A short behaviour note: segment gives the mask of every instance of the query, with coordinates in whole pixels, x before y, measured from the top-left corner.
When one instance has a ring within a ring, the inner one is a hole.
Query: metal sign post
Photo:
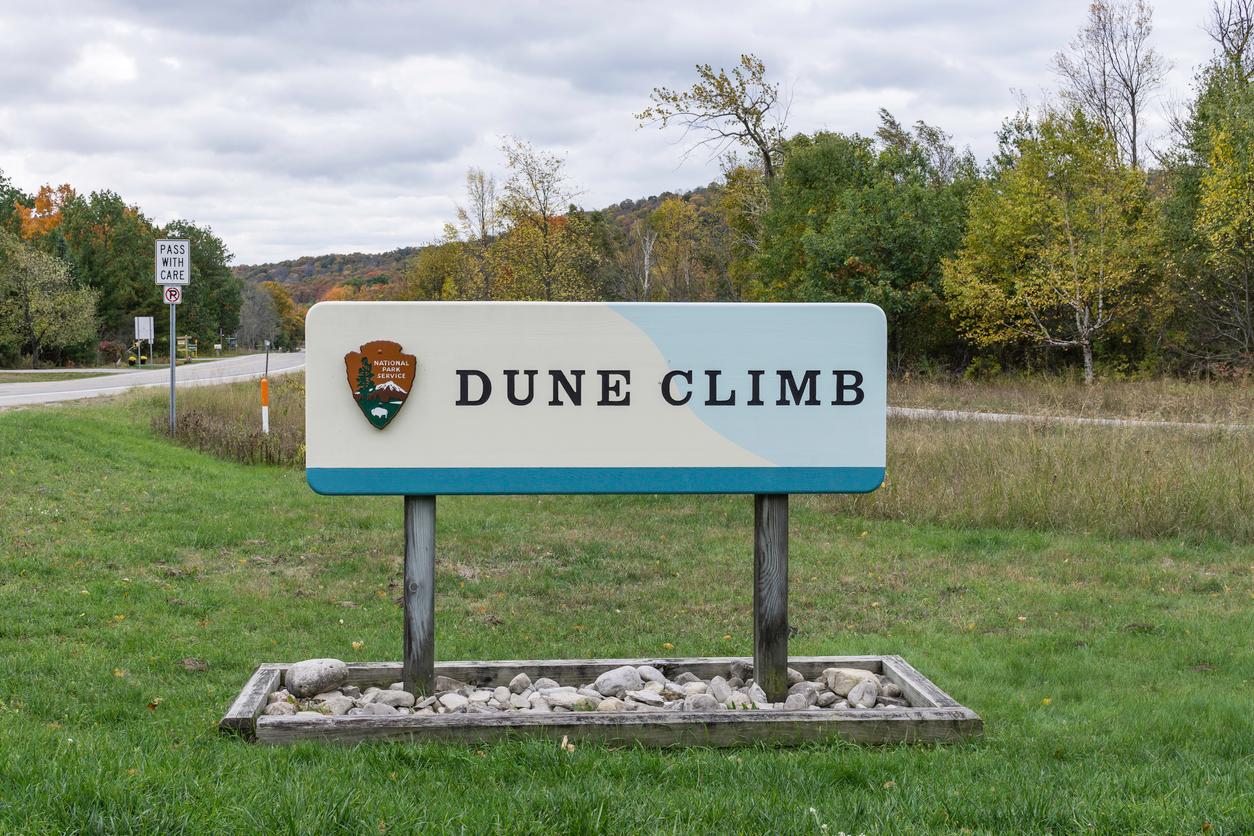
[[[190,242],[185,239],[160,239],[155,242],[155,256],[154,267],[156,283],[162,286],[162,296],[169,309],[169,351],[170,357],[169,432],[172,437],[176,430],[176,366],[177,358],[176,309],[182,298],[182,288],[190,283]]]

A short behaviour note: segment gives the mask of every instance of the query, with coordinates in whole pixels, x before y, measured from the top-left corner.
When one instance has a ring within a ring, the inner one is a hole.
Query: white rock
[[[606,672],[597,677],[592,686],[596,691],[607,697],[621,697],[627,692],[641,689],[644,683],[636,668],[629,666],[622,666]]]
[[[649,690],[639,689],[626,692],[627,697],[642,705],[652,706],[660,708],[664,706],[666,701],[660,694]]]
[[[804,710],[809,708],[811,704],[804,693],[793,693],[788,696],[783,705],[783,710],[791,711]]]
[[[530,707],[530,700],[522,694],[516,693],[511,693],[509,701],[509,705],[515,709],[526,709]]]
[[[717,710],[721,707],[719,702],[715,697],[708,693],[698,693],[686,697],[682,702],[683,710],[694,711],[712,711]]]
[[[579,693],[573,689],[569,691],[561,688],[557,689],[550,689],[544,692],[544,698],[553,709],[562,708],[573,710],[586,710],[596,708],[598,703],[587,696]]]
[[[816,704],[821,707],[825,708],[831,706],[839,700],[838,696],[833,692],[829,690],[824,690],[818,693],[816,700]]]
[[[322,701],[322,705],[326,707],[332,715],[345,715],[354,705],[354,701],[350,698],[343,695],[337,694]]]
[[[542,677],[532,682],[532,687],[539,691],[551,688],[561,687],[556,681],[546,677]]]
[[[637,672],[643,681],[664,683],[666,679],[665,675],[658,669],[650,665],[641,665],[636,668]]]
[[[403,682],[395,682],[389,685],[389,690],[401,691],[405,690]]]
[[[693,682],[700,681],[699,677],[688,670],[677,675],[674,679],[675,682],[681,685]]]
[[[880,691],[883,696],[898,698],[902,697],[902,689],[894,682],[881,680],[881,687]]]
[[[585,686],[577,689],[578,693],[581,694],[598,703],[605,699],[605,695],[604,695],[589,687]]]
[[[469,701],[467,698],[455,692],[450,692],[444,694],[439,697],[439,703],[446,708],[450,710],[466,706]]]
[[[686,685],[671,681],[666,681],[660,688],[659,692],[665,699],[681,699],[688,695],[685,690]],[[649,683],[649,685],[653,685],[657,683]]]
[[[512,678],[508,686],[511,693],[516,694],[521,694],[532,686],[530,678],[525,672],[518,674]]]
[[[493,696],[497,701],[503,705],[508,704],[511,694],[511,692],[509,688],[505,686],[499,686],[493,690]]]
[[[724,703],[730,696],[733,690],[722,676],[714,676],[708,684],[708,693],[720,704]]]
[[[492,698],[494,692],[487,690],[475,690],[470,694],[468,698],[471,703],[486,704],[488,700]]]
[[[755,683],[745,689],[745,693],[750,700],[754,703],[759,703],[764,704],[770,702],[763,689]]]
[[[277,701],[269,704],[262,713],[268,716],[289,716],[297,714],[297,708],[291,703],[286,701]]]
[[[693,682],[682,685],[684,696],[689,696],[699,694],[703,694],[708,692],[708,685],[703,682]]]
[[[744,691],[736,690],[732,694],[724,704],[730,708],[739,709],[744,709],[752,707],[754,702]]]
[[[863,708],[870,708],[875,706],[878,696],[878,681],[872,677],[871,679],[865,679],[853,687],[847,695],[848,703],[852,706]]]
[[[805,677],[798,671],[791,668],[786,669],[787,682],[791,686],[801,682],[805,680]]]
[[[383,704],[395,708],[415,706],[416,698],[414,694],[401,690],[393,690],[389,689],[377,691],[368,697],[363,697],[361,703],[366,704]]]
[[[530,710],[539,713],[550,713],[551,709],[546,699],[538,694],[533,694],[530,700]]]
[[[623,701],[614,697],[603,699],[596,707],[597,711],[602,712],[613,712],[625,710],[625,705]]]
[[[363,712],[367,715],[387,716],[397,714],[399,710],[395,707],[381,702],[373,702],[362,707]]]
[[[291,694],[285,689],[279,689],[270,693],[268,697],[268,703],[273,703],[281,701],[287,701]]]
[[[828,689],[843,697],[847,696],[858,683],[867,680],[877,680],[876,675],[869,671],[852,668],[828,668],[823,671],[823,679]]]
[[[299,697],[309,697],[313,695],[337,689],[347,681],[348,671],[346,664],[341,660],[328,658],[305,660],[294,664],[288,668],[284,678],[284,684],[288,691]]]
[[[342,694],[354,699],[358,698],[363,695],[361,691],[358,687],[349,685],[344,685],[340,690]]]
[[[299,717],[303,717],[309,719],[328,719],[329,716],[317,711],[305,710],[301,711],[297,711],[294,716]]]

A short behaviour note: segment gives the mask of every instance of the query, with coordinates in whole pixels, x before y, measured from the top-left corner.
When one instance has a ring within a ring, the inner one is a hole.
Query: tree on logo
[[[361,362],[358,372],[357,379],[357,393],[360,400],[371,400],[375,389],[372,365],[368,357],[363,356]]]

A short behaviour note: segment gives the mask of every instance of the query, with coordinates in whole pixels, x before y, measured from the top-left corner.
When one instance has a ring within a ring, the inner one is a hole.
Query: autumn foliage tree
[[[1081,353],[1086,383],[1094,379],[1094,346],[1111,327],[1132,318],[1141,306],[1153,303],[1153,283],[1162,260],[1159,218],[1143,173],[1122,163],[1116,145],[1103,126],[1078,111],[1048,112],[1014,150],[1014,162],[978,188],[972,199],[968,228],[959,253],[945,265],[944,290],[965,334],[979,346],[1028,341],[1056,349],[1077,349]]]
[[[0,230],[0,344],[9,343],[30,354],[32,368],[38,368],[42,356],[47,350],[68,347],[91,340],[95,334],[95,292],[75,281],[66,263],[60,259],[29,246],[7,231]]]

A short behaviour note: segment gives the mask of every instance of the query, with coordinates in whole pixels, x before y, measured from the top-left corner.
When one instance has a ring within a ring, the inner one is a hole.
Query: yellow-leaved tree
[[[1162,273],[1161,232],[1158,214],[1143,173],[1121,162],[1116,146],[1104,128],[1078,111],[1049,111],[1016,139],[1000,170],[973,194],[967,231],[958,255],[945,262],[943,288],[963,332],[977,344],[987,346],[1027,341],[1058,349],[1078,349],[1082,355],[1086,383],[1094,379],[1094,345],[1113,326],[1126,322],[1153,304]]]

